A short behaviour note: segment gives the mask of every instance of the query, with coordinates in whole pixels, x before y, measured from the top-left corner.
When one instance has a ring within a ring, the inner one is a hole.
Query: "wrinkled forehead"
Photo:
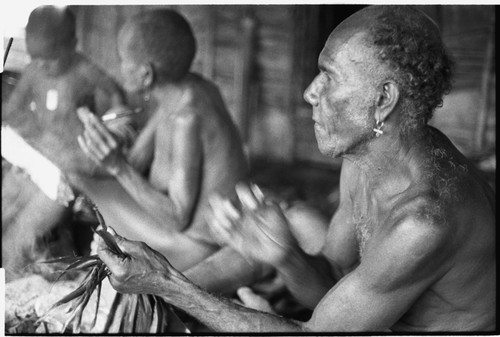
[[[319,57],[319,65],[321,66],[326,63],[335,64],[341,67],[349,64],[361,66],[373,62],[374,48],[369,46],[366,42],[367,38],[367,33],[363,31],[341,31],[343,32],[332,33],[328,39]]]

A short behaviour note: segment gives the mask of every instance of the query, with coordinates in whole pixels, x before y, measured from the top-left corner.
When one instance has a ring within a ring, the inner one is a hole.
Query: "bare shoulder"
[[[399,206],[403,209],[403,214],[395,215],[392,223],[388,230],[387,238],[393,242],[396,242],[403,247],[405,252],[414,256],[423,258],[427,255],[432,256],[439,254],[449,253],[452,247],[450,239],[453,233],[453,225],[447,222],[444,214],[438,209],[434,209],[432,201],[423,197],[419,197],[403,205]]]
[[[189,102],[187,102],[180,108],[171,116],[174,128],[182,128],[180,129],[190,128],[196,126],[199,122],[200,118],[200,114],[198,110]]]

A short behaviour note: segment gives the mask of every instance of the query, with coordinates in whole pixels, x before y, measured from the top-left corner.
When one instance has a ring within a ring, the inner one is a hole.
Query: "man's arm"
[[[382,331],[390,329],[424,291],[447,271],[442,266],[447,254],[445,247],[446,237],[432,228],[421,228],[421,224],[406,223],[399,226],[378,248],[366,252],[367,256],[357,268],[338,282],[319,303],[309,321],[304,323],[288,321],[304,331],[323,331],[327,332],[354,331]],[[217,305],[220,317],[231,320],[232,324],[223,325],[219,322],[208,326],[219,331],[286,331],[291,327],[280,320],[276,320],[262,314],[254,315],[249,311],[241,309],[235,310]],[[210,311],[211,303],[216,299],[203,295],[200,291],[193,290],[194,295],[189,300],[197,303],[197,297],[203,298],[203,312]],[[252,321],[251,325],[237,325],[242,321]],[[233,311],[226,316],[225,311]],[[174,305],[182,304],[173,301]],[[210,324],[207,319],[204,324]],[[197,315],[202,316],[200,311]],[[243,330],[248,328],[253,330]]]
[[[2,122],[13,126],[14,127],[21,127],[28,118],[34,119],[32,112],[28,110],[32,96],[31,92],[33,81],[33,76],[35,71],[34,66],[31,64],[26,67],[14,88],[6,104],[5,109],[2,109]]]
[[[173,135],[168,135],[161,127],[156,130],[155,147],[161,151],[155,151],[155,165],[169,165],[169,170],[156,169],[155,186],[138,174],[130,164],[124,164],[124,170],[120,170],[116,176],[117,179],[122,185],[146,211],[153,215],[160,221],[168,223],[173,228],[182,231],[188,226],[192,215],[200,188],[200,179],[202,160],[202,146],[200,138],[199,122],[196,116],[190,113],[174,119]],[[171,155],[166,151],[160,150],[169,148],[173,149]]]
[[[228,295],[233,293],[240,287],[252,284],[257,281],[270,274],[273,269],[269,266],[254,260],[245,259],[241,254],[230,247],[225,246],[206,259],[184,272],[187,278],[200,287],[210,292],[224,295]]]
[[[272,265],[281,274],[286,285],[298,301],[304,305],[313,308],[335,283],[330,264],[321,256],[309,256],[300,247],[298,240],[292,233],[289,223],[278,205],[265,199],[261,191],[254,185],[248,186],[240,183],[235,187],[242,207],[241,211],[237,210],[228,200],[224,200],[218,197],[212,197],[210,201],[213,211],[207,218],[209,224],[214,232],[214,237],[217,237],[249,260],[253,260]]]
[[[449,243],[449,234],[446,230],[426,221],[421,221],[407,217],[394,225],[385,238],[375,243],[365,251],[362,262],[355,270],[340,280],[317,306],[310,320],[304,327],[321,331],[380,331],[390,329],[411,307],[422,294],[427,289],[447,272],[450,267],[446,262],[453,249]]]
[[[124,260],[113,255],[100,239],[99,243],[99,255],[111,270],[110,280],[114,288],[120,292],[147,293],[162,296],[166,301],[182,309],[215,331],[259,332],[288,331],[328,331],[332,332],[349,331],[383,331],[391,328],[431,284],[440,278],[449,268],[445,263],[450,251],[446,244],[447,236],[444,231],[426,223],[407,219],[395,225],[385,239],[379,241],[377,246],[366,250],[367,257],[357,268],[338,282],[319,303],[309,321],[303,323],[242,307],[227,300],[218,298],[201,289],[172,267],[163,256],[142,243],[136,243],[117,237],[118,245],[132,257]]]
[[[202,145],[199,137],[198,122],[195,115],[187,114],[175,120],[173,135],[166,134],[159,122],[155,146],[160,150],[156,152],[155,165],[168,165],[169,170],[156,169],[155,186],[153,186],[126,161],[119,150],[117,142],[97,118],[91,114],[80,116],[85,125],[84,138],[79,140],[81,148],[97,163],[108,170],[137,202],[144,209],[170,230],[182,231],[188,225],[199,191],[199,181],[202,152]],[[172,148],[172,154],[162,150]],[[173,144],[167,144],[171,138]]]

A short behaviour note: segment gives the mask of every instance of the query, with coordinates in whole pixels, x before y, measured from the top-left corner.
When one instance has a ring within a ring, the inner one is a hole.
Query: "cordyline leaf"
[[[107,227],[105,223],[104,219],[102,215],[99,211],[96,205],[94,203],[93,205],[93,209],[95,213],[99,223],[103,228],[106,232],[107,231]]]
[[[156,333],[165,331],[170,321],[163,318],[165,314],[177,316],[162,299],[152,295],[132,294],[123,294],[117,293],[110,309],[110,313],[107,318],[104,329],[105,332],[123,332],[127,333],[140,332],[147,332]],[[79,287],[65,296],[53,305],[47,312],[44,317],[54,308],[63,304],[73,301],[67,312],[71,314],[64,324],[62,332],[65,332],[71,323],[73,333],[80,333],[83,313],[93,292],[97,289],[96,305],[91,327],[95,327],[97,319],[103,280],[109,275],[110,271],[97,255],[82,257],[64,257],[42,262],[47,263],[63,262],[69,263],[61,275],[70,270],[80,270],[92,268],[86,275]],[[93,202],[92,204],[99,223],[103,229],[96,230],[91,227],[92,231],[102,238],[110,251],[121,258],[130,258],[130,256],[122,251],[113,236],[107,231],[107,227],[102,216]]]
[[[93,231],[96,233],[104,240],[109,250],[114,254],[122,258],[127,258],[130,256],[129,255],[123,252],[119,247],[114,238],[110,233],[103,230],[99,230],[97,231]]]
[[[73,263],[81,259],[83,257],[79,256],[62,256],[64,257],[59,257],[51,260],[39,261],[36,263]]]
[[[121,324],[122,318],[127,307],[124,302],[124,294],[120,293],[116,293],[116,295],[114,299],[111,307],[109,311],[110,314],[108,315],[104,330],[106,332],[116,332],[120,331]]]
[[[134,330],[136,315],[138,297],[137,295],[133,295],[127,294],[127,306],[128,310],[126,310],[125,315],[122,320],[122,326],[120,331],[130,333],[128,332],[133,332]]]
[[[56,307],[66,303],[80,296],[86,292],[84,291],[88,291],[89,285],[88,279],[90,278],[93,273],[92,269],[86,276],[78,288],[68,294],[54,304],[49,310],[49,311]]]
[[[82,256],[80,260],[76,261],[65,268],[65,272],[66,271],[73,269],[84,269],[102,264],[104,264],[103,263],[96,254],[91,256],[87,256],[83,257]]]
[[[85,292],[81,302],[78,306],[76,310],[76,314],[75,317],[76,319],[73,326],[73,332],[76,333],[80,333],[81,329],[81,324],[83,312],[84,309],[88,303],[92,293],[95,288],[96,284],[92,281],[93,288],[92,286],[92,290]]]
[[[108,275],[108,271],[106,266],[102,263],[99,267],[97,274],[97,285],[96,304],[94,317],[91,324],[91,328],[94,328],[97,320],[99,306],[103,279]]]
[[[159,317],[158,313],[157,302],[156,297],[153,296],[152,308],[153,308],[152,322],[151,323],[149,332],[152,333],[156,333],[154,332],[158,331],[158,323],[161,318]]]
[[[141,313],[137,315],[136,330],[134,331],[141,332],[145,332],[149,331],[153,317],[152,313],[153,313],[151,301],[152,299],[150,296],[141,294],[142,295],[138,295],[138,311]]]

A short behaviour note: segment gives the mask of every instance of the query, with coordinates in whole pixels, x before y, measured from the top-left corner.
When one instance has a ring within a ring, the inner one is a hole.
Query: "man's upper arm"
[[[171,137],[172,145],[172,153],[170,158],[164,160],[170,160],[170,175],[168,178],[168,190],[169,196],[176,208],[179,219],[184,225],[188,224],[200,190],[201,184],[202,159],[203,151],[200,136],[201,132],[200,127],[200,122],[195,114],[187,110],[174,119],[173,135],[170,136],[159,133],[160,140],[156,146],[161,146],[161,137]]]
[[[354,177],[352,177],[354,169],[348,166],[348,162],[344,161],[341,172],[339,185],[340,199],[339,205],[332,219],[331,219],[327,236],[327,242],[323,247],[322,252],[330,261],[333,267],[336,279],[340,279],[344,275],[355,267],[359,261],[358,248],[355,232],[355,225],[353,224],[352,217],[353,202],[349,188]]]
[[[30,92],[33,81],[33,76],[34,70],[32,66],[28,65],[24,71],[22,75],[16,84],[9,98],[6,107],[5,112],[6,113],[2,112],[2,122],[5,118],[8,121],[10,115],[14,113],[16,116],[22,114],[26,114],[29,112],[25,111],[28,106],[31,96]]]
[[[410,220],[396,225],[384,239],[378,241],[378,246],[367,249],[359,266],[352,272],[340,280],[321,301],[316,308],[310,321],[305,324],[305,328],[318,331],[378,331],[390,329],[428,287],[446,272],[444,262],[449,252],[445,245],[446,236],[444,231],[431,225]]]

